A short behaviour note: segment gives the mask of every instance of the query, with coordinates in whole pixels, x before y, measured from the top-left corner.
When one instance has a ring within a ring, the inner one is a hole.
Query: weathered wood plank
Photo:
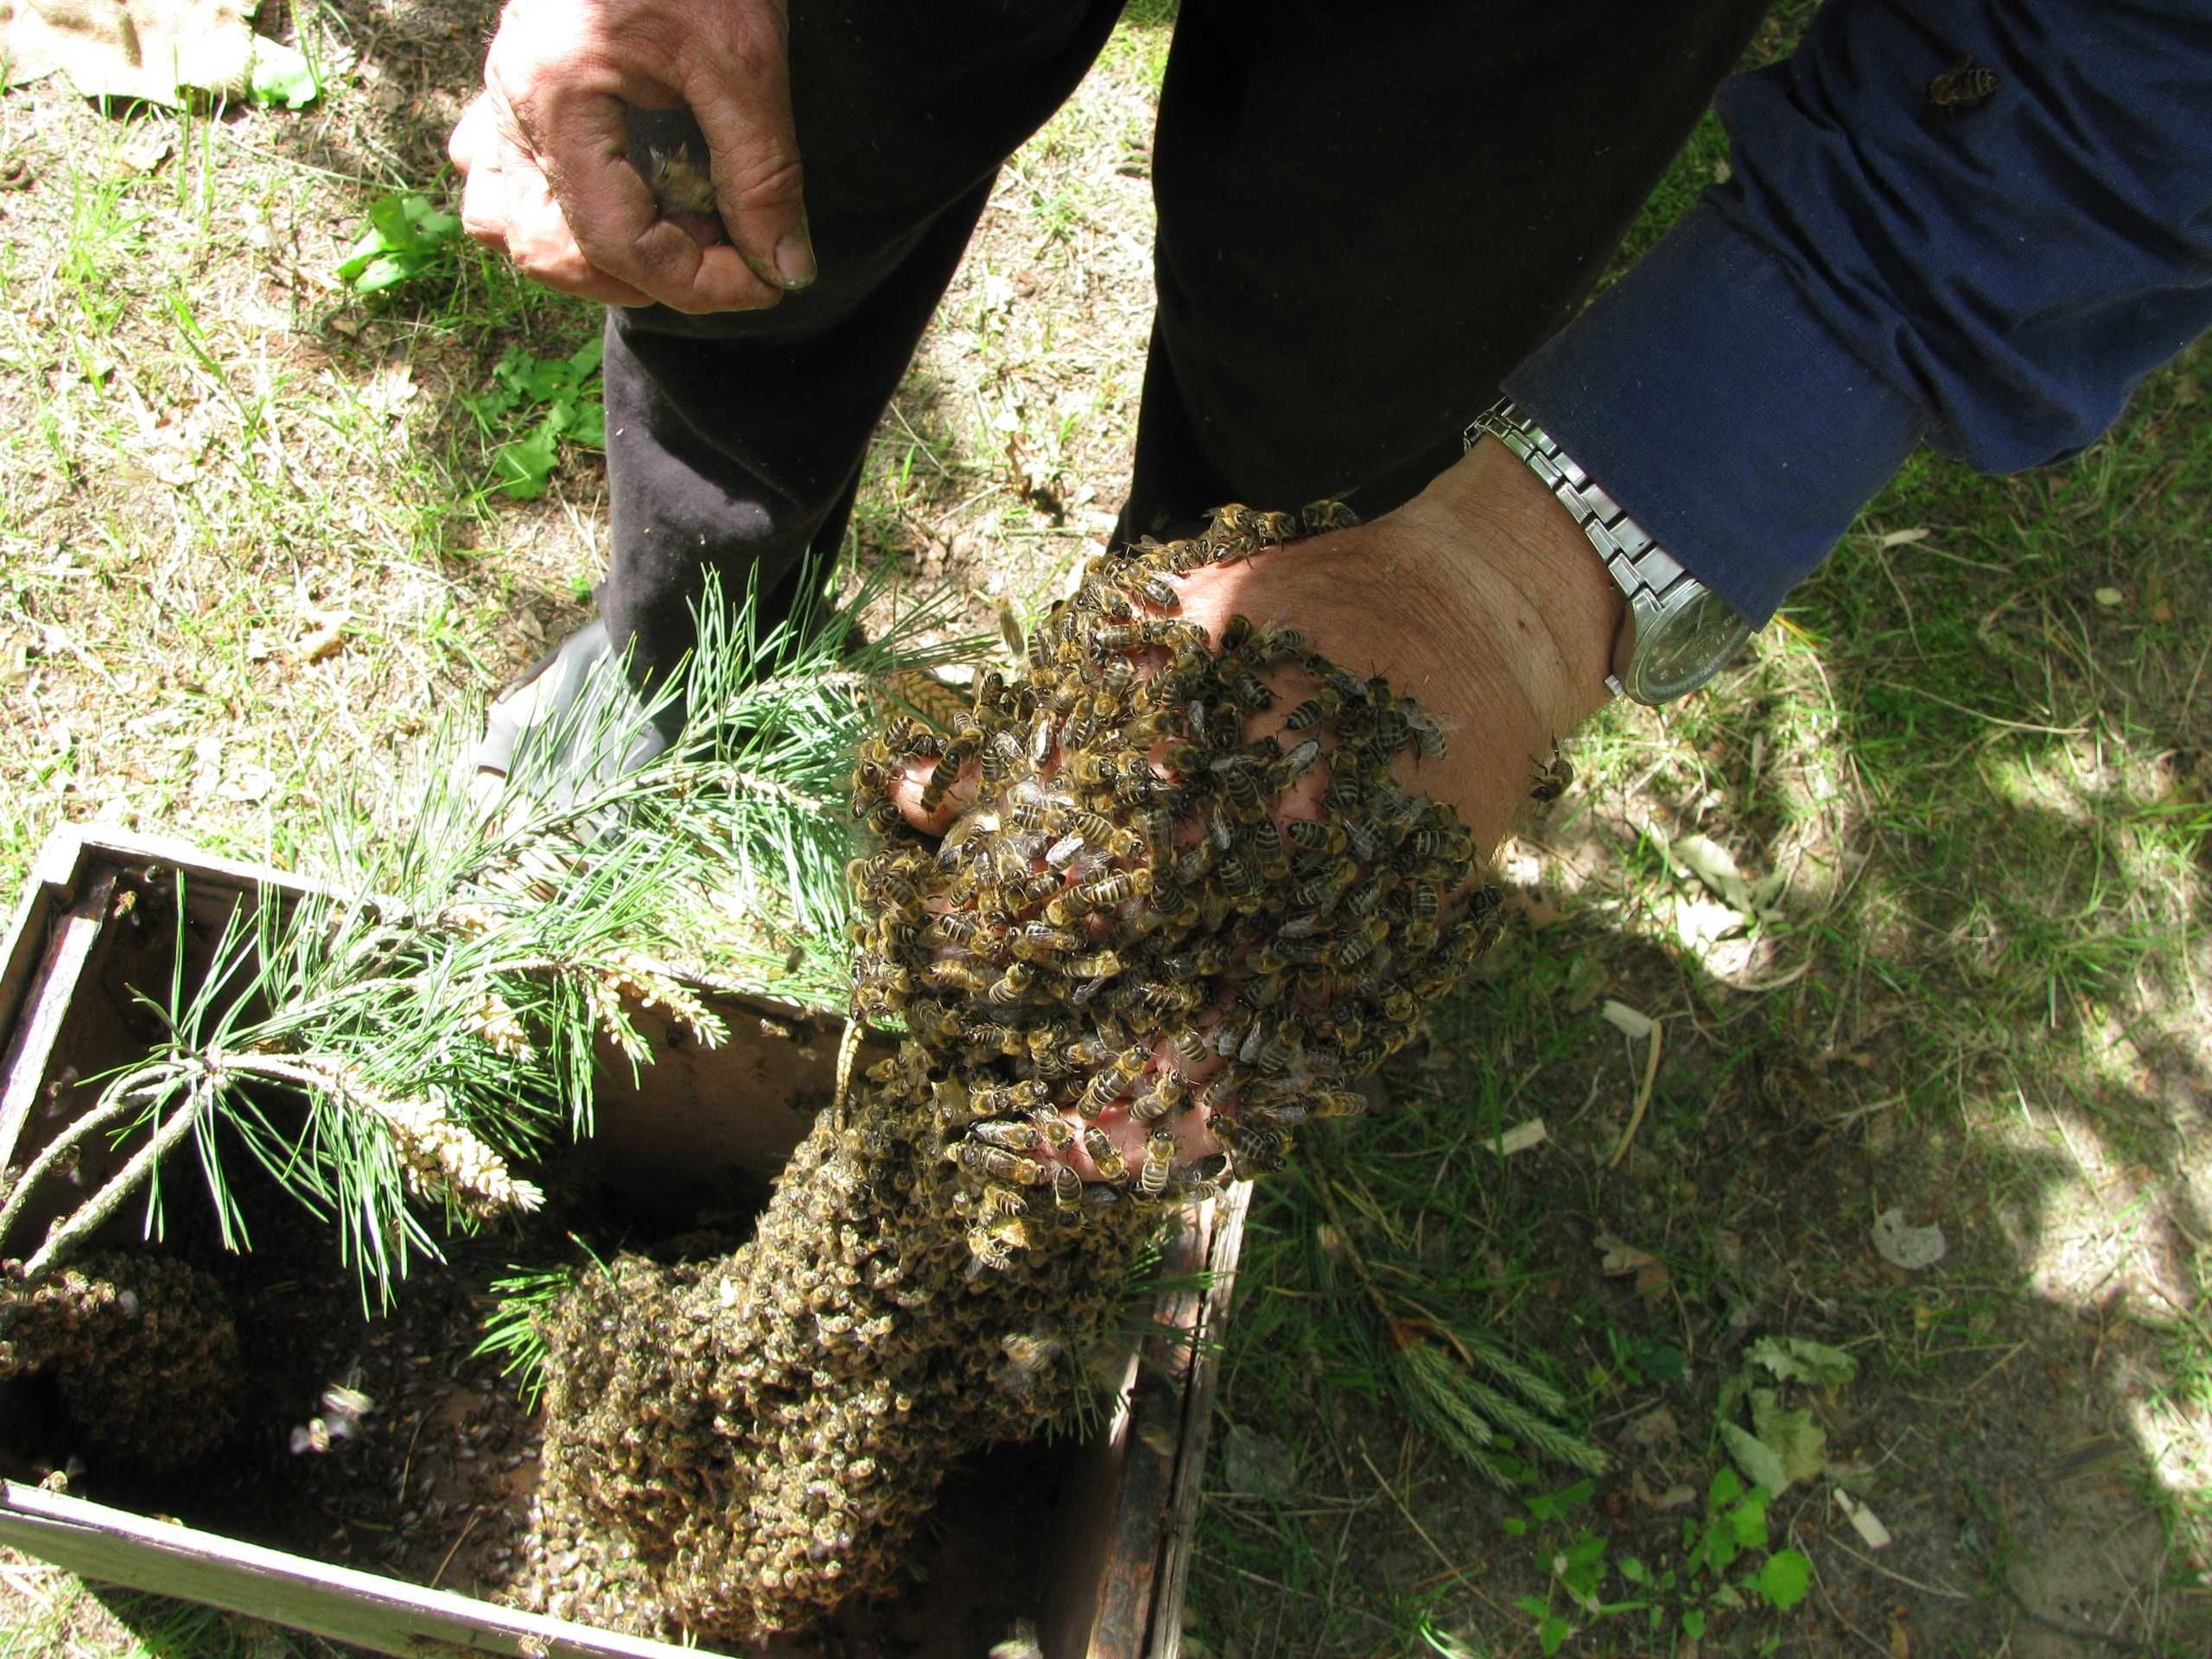
[[[1217,1341],[1227,1321],[1251,1190],[1249,1182],[1233,1185],[1216,1205],[1207,1260],[1210,1270],[1194,1342],[1194,1357],[1184,1401],[1172,1498],[1153,1596],[1154,1615],[1147,1659],[1179,1659],[1185,1593],[1210,1437],[1211,1408],[1217,1390],[1222,1361]]]
[[[1144,1659],[1154,1624],[1161,1554],[1203,1300],[1193,1281],[1211,1260],[1211,1238],[1224,1203],[1218,1199],[1203,1207],[1196,1222],[1164,1246],[1157,1272],[1179,1287],[1162,1294],[1153,1312],[1153,1332],[1144,1340],[1129,1394],[1129,1421],[1123,1441],[1113,1532],[1106,1545],[1096,1618],[1090,1637],[1089,1659]]]
[[[0,1541],[91,1579],[201,1602],[407,1659],[448,1654],[493,1654],[524,1659],[699,1659],[701,1649],[615,1634],[302,1558],[21,1484],[0,1480]]]
[[[14,1160],[42,1091],[53,1056],[108,919],[117,880],[113,870],[103,868],[91,874],[69,910],[48,934],[41,961],[24,995],[22,1017],[15,1028],[0,1074],[0,1166]]]
[[[1218,1277],[1211,1292],[1185,1288],[1162,1297],[1154,1310],[1154,1331],[1109,1432],[1084,1454],[1084,1471],[1062,1491],[1058,1546],[1046,1563],[1046,1654],[1058,1659],[1171,1659],[1216,1362],[1195,1340],[1224,1313],[1247,1196],[1241,1187],[1196,1216],[1165,1253],[1162,1272],[1188,1278],[1207,1267]],[[0,1540],[94,1578],[212,1603],[386,1652],[563,1653],[618,1659],[696,1652],[515,1612],[451,1592],[429,1591],[28,1488],[0,1484]],[[761,998],[709,992],[708,1000],[733,1023],[733,1043],[710,1052],[671,1043],[656,1018],[640,1024],[662,1061],[633,1078],[625,1065],[602,1077],[600,1141],[613,1158],[668,1185],[671,1172],[715,1166],[772,1169],[805,1128],[806,1114],[761,1107],[826,1096],[841,1021]],[[53,939],[12,1025],[11,1071],[3,1075],[14,1115],[0,1115],[0,1160],[23,1116],[50,1060],[28,1068],[32,1045],[46,1057],[87,1014],[111,942],[117,883],[180,871],[198,895],[287,899],[327,887],[267,867],[225,859],[160,837],[80,835],[51,842],[40,861],[49,879],[67,855],[67,881],[36,883],[22,915]],[[14,1054],[24,1057],[31,1081],[17,1087]],[[56,902],[74,899],[67,917],[56,923]]]

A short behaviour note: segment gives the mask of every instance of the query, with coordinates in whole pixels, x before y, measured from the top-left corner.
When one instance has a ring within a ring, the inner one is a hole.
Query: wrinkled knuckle
[[[730,181],[730,190],[740,207],[745,209],[798,206],[803,200],[803,168],[796,154],[782,153],[762,157],[753,168],[741,168]]]

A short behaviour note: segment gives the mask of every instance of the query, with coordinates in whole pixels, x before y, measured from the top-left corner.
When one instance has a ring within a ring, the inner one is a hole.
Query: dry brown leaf
[[[419,390],[413,379],[411,362],[403,358],[379,367],[361,394],[363,404],[371,413],[388,417],[397,415],[409,401],[416,397]]]
[[[1626,1243],[1610,1232],[1602,1232],[1597,1235],[1593,1242],[1602,1253],[1601,1270],[1609,1276],[1620,1276],[1659,1265],[1657,1258]]]
[[[1893,547],[1917,543],[1927,538],[1930,532],[1928,527],[1915,527],[1886,533],[1878,539],[1878,546],[1885,550]]]
[[[351,610],[341,609],[331,612],[308,612],[303,619],[307,625],[306,630],[294,642],[289,654],[299,662],[318,661],[334,655],[342,647],[345,630],[351,619]]]
[[[1632,1471],[1632,1492],[1644,1508],[1662,1512],[1689,1507],[1698,1501],[1697,1489],[1690,1484],[1678,1483],[1655,1492],[1645,1480],[1641,1471]]]
[[[1548,1132],[1542,1119],[1537,1118],[1526,1121],[1505,1130],[1491,1143],[1491,1148],[1500,1154],[1508,1156],[1528,1150],[1544,1142],[1548,1138]]]
[[[1601,1008],[1602,1017],[1632,1040],[1649,1038],[1656,1023],[1650,1016],[1616,999],[1606,999]]]
[[[1891,1624],[1888,1646],[1891,1659],[1910,1659],[1911,1647],[1909,1633],[1902,1621],[1893,1618]]]
[[[1833,1489],[1833,1497],[1867,1546],[1877,1550],[1888,1547],[1892,1542],[1892,1536],[1885,1524],[1872,1509],[1857,1499],[1840,1484]]]
[[[245,804],[257,803],[267,798],[276,785],[276,776],[270,769],[255,762],[241,762],[231,768],[215,792],[223,798]]]
[[[1632,1444],[1649,1448],[1673,1442],[1679,1437],[1679,1427],[1670,1408],[1662,1404],[1632,1421],[1624,1432],[1625,1438]]]
[[[166,131],[150,127],[117,152],[116,159],[121,170],[128,173],[143,175],[153,173],[171,156],[175,148]]]

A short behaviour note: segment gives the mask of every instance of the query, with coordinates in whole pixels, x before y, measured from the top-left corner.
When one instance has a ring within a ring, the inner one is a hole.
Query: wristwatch
[[[1529,467],[1574,517],[1628,601],[1624,624],[1614,643],[1608,690],[1653,707],[1680,698],[1701,686],[1731,661],[1753,631],[1753,626],[1729,603],[1683,569],[1541,429],[1504,399],[1478,416],[1464,435],[1467,448],[1485,434],[1502,442]]]

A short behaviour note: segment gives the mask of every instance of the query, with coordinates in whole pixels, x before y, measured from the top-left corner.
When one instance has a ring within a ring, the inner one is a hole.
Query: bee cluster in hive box
[[[673,1270],[630,1260],[575,1293],[551,1323],[550,1414],[538,1522],[548,1558],[569,1560],[586,1540],[620,1550],[620,1580],[582,1571],[543,1588],[613,1625],[728,1641],[804,1625],[848,1597],[888,1585],[954,1457],[977,1446],[1028,1434],[1070,1413],[1135,1253],[1173,1208],[1281,1165],[1300,1123],[1362,1110],[1358,1079],[1413,1036],[1418,1017],[1487,945],[1498,920],[1492,894],[1462,899],[1477,868],[1474,841],[1452,810],[1408,791],[1399,763],[1443,751],[1439,722],[1381,679],[1351,675],[1290,632],[1232,620],[1219,639],[1178,615],[1175,575],[1334,524],[1327,505],[1306,519],[1227,508],[1202,537],[1102,557],[1033,638],[1019,677],[988,674],[950,733],[902,720],[868,746],[855,772],[854,811],[879,840],[855,864],[857,1010],[903,1020],[906,1036],[802,1142],[750,1243],[724,1261]],[[925,816],[967,802],[942,836],[911,823],[899,792],[917,785]]]

